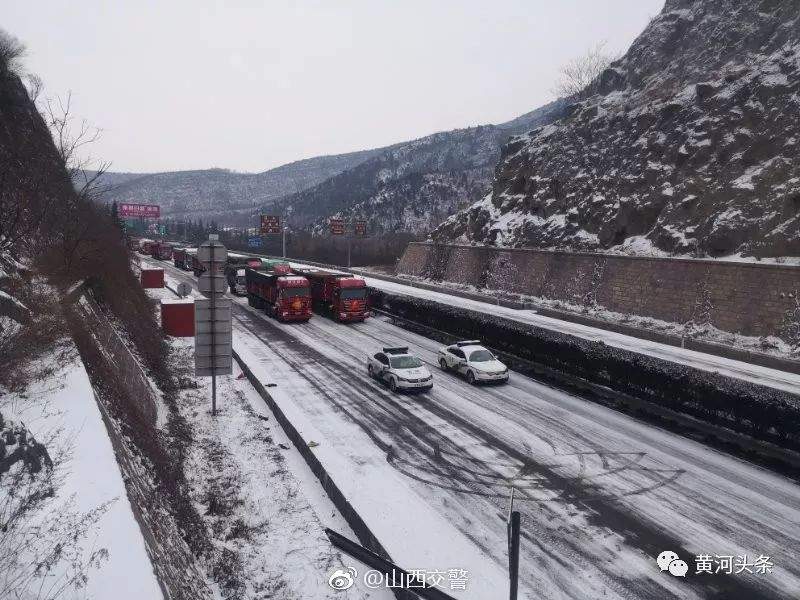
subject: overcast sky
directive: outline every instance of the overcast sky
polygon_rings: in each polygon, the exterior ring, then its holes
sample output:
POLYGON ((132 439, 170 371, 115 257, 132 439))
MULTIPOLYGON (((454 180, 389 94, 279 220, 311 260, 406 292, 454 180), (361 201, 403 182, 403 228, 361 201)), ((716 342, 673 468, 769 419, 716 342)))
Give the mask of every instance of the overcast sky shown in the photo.
POLYGON ((48 96, 72 92, 74 113, 104 130, 90 154, 112 162, 112 170, 140 172, 222 167, 243 171, 260 171, 302 158, 382 146, 443 130, 508 120, 553 100, 552 89, 561 65, 603 40, 614 50, 624 51, 663 5, 663 0, 264 0, 215 2, 200 0, 120 1, 104 0, 2 0, 0 25, 28 45, 27 69, 43 78, 48 96))

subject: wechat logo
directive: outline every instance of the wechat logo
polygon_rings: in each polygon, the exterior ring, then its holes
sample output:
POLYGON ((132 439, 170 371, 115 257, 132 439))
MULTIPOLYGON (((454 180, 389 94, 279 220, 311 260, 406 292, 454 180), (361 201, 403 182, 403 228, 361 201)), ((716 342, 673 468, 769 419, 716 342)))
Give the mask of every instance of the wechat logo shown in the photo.
POLYGON ((669 571, 673 576, 680 577, 684 577, 688 571, 688 564, 684 561, 673 551, 664 551, 659 554, 656 561, 661 571, 669 571))

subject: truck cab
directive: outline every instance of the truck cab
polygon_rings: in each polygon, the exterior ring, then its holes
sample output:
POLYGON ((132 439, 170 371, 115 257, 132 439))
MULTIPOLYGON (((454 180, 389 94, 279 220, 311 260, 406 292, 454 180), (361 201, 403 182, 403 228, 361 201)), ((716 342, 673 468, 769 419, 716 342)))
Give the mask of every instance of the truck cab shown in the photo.
POLYGON ((369 316, 367 301, 367 286, 363 279, 350 274, 314 269, 294 269, 299 273, 305 276, 310 282, 314 308, 319 312, 330 315, 333 319, 342 322, 361 322, 369 316))
POLYGON ((367 288, 364 280, 356 277, 342 277, 335 280, 334 285, 332 308, 333 315, 335 319, 341 322, 362 321, 366 319, 369 315, 367 308, 367 288))
POLYGON ((159 242, 151 244, 151 256, 159 260, 172 260, 173 254, 173 248, 171 244, 164 242, 159 242))
POLYGON ((284 269, 277 269, 273 271, 262 271, 247 267, 245 272, 246 291, 249 305, 263 310, 268 314, 281 321, 308 321, 312 315, 311 306, 312 302, 309 281, 304 277, 286 273, 284 269))

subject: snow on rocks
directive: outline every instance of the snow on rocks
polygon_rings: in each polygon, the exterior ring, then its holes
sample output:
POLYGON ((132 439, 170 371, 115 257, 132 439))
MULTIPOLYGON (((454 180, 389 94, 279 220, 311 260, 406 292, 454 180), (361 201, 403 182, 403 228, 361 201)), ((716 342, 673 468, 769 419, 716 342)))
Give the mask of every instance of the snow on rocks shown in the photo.
POLYGON ((796 106, 800 82, 800 37, 800 17, 792 3, 741 3, 734 9, 722 0, 671 1, 636 40, 626 55, 611 66, 615 77, 600 77, 600 93, 573 103, 566 118, 516 138, 505 146, 493 183, 492 204, 500 210, 494 212, 481 200, 449 219, 432 233, 434 240, 472 242, 513 247, 548 247, 595 250, 622 244, 630 237, 646 237, 661 251, 680 254, 698 249, 709 256, 739 253, 761 256, 800 256, 800 219, 797 212, 800 192, 794 140, 800 135, 796 106), (742 214, 736 221, 718 218, 731 210, 742 214), (692 238, 673 235, 692 228, 692 238), (570 215, 565 224, 552 217, 558 215, 570 215), (755 35, 760 40, 756 48, 749 43, 755 35))

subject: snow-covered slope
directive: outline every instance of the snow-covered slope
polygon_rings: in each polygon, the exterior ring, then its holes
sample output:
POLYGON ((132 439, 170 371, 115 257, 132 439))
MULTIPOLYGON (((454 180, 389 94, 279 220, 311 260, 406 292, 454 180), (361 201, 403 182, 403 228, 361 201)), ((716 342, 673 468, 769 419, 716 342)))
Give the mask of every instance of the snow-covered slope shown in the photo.
POLYGON ((146 202, 160 204, 163 215, 175 218, 201 219, 236 225, 251 224, 259 212, 282 213, 286 207, 292 206, 292 221, 295 226, 323 229, 328 217, 338 215, 367 217, 371 232, 410 231, 420 233, 428 231, 461 208, 483 196, 490 188, 492 171, 500 156, 500 149, 510 136, 551 121, 563 114, 565 102, 558 100, 500 125, 489 125, 437 133, 423 138, 383 148, 298 161, 261 173, 240 173, 219 169, 146 174, 109 172, 102 176, 101 183, 107 187, 105 200, 146 202))
POLYGON ((163 215, 175 218, 202 219, 206 220, 213 219, 223 222, 247 221, 252 214, 258 212, 258 207, 272 203, 276 198, 308 188, 336 174, 353 167, 374 155, 381 150, 366 150, 342 155, 324 156, 294 162, 260 173, 239 173, 224 169, 213 169, 141 174, 109 172, 103 174, 99 182, 106 187, 105 196, 106 201, 128 201, 160 204, 163 215))
POLYGON ((800 163, 796 160, 800 136, 800 0, 733 2, 729 0, 668 0, 662 12, 654 18, 625 55, 599 76, 598 93, 571 105, 566 118, 514 139, 504 147, 491 193, 446 222, 432 234, 435 239, 517 246, 606 249, 635 238, 662 251, 716 255, 738 253, 772 256, 800 254, 800 163))
POLYGON ((427 232, 459 209, 484 196, 490 188, 493 169, 500 156, 500 149, 510 136, 554 120, 563 114, 566 103, 558 100, 501 125, 487 125, 438 133, 388 148, 368 160, 305 191, 285 197, 276 206, 291 207, 291 222, 298 226, 324 230, 329 216, 366 219, 371 233, 404 231, 418 233, 427 232))

